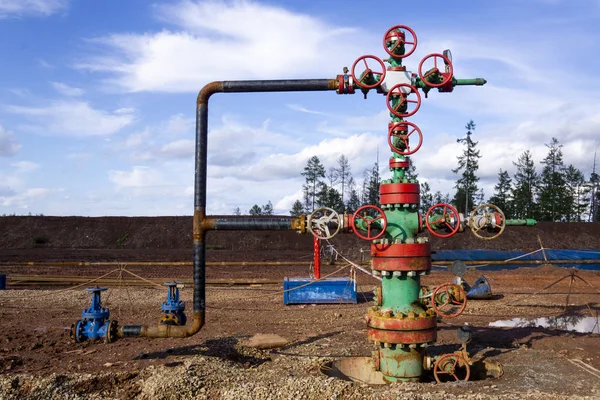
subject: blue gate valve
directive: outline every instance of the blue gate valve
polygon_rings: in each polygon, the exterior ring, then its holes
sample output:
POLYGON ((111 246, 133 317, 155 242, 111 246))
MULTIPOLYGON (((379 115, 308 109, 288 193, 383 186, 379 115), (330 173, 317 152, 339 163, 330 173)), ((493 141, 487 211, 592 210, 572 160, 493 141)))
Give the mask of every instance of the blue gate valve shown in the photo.
POLYGON ((101 298, 101 292, 106 291, 108 288, 92 287, 85 290, 92 293, 91 305, 89 309, 84 309, 82 313, 82 319, 71 326, 71 338, 76 342, 82 342, 86 340, 98 340, 103 338, 106 343, 110 343, 116 340, 117 336, 117 330, 118 322, 115 320, 109 320, 110 314, 110 309, 102 307, 101 298))
POLYGON ((163 301, 161 308, 164 314, 160 319, 160 323, 166 325, 185 325, 187 320, 186 316, 184 312, 185 308, 185 303, 180 300, 180 292, 179 288, 180 282, 166 282, 165 284, 169 289, 167 299, 164 303, 163 301))

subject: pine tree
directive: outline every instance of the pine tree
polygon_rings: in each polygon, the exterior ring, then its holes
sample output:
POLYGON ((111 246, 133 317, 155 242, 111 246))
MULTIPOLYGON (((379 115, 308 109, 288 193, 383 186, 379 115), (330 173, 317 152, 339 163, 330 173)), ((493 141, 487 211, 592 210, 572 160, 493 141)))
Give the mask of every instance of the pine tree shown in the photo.
POLYGON ((367 187, 366 199, 365 204, 380 206, 380 182, 379 169, 378 162, 376 162, 368 175, 369 179, 367 187))
POLYGON ((589 215, 588 220, 591 222, 598 222, 600 216, 598 211, 600 202, 600 175, 596 173, 596 152, 595 152, 592 172, 588 181, 588 185, 590 192, 590 200, 589 215))
POLYGON ((329 186, 323 183, 319 192, 317 196, 317 205, 320 207, 327 207, 335 210, 339 212, 343 209, 343 205, 340 193, 333 187, 329 186))
POLYGON ((565 180, 568 194, 565 200, 568 204, 564 206, 570 205, 564 220, 571 222, 581 222, 582 218, 586 211, 589 205, 589 198, 590 190, 585 183, 584 176, 582 172, 571 164, 565 169, 565 180))
POLYGON ((351 188, 353 189, 350 189, 350 195, 348 200, 346 204, 346 212, 350 214, 355 212, 361 206, 361 202, 358 193, 355 188, 351 188))
POLYGON ((412 158, 408 157, 407 158, 409 163, 409 167, 406 171, 405 177, 410 180, 411 179, 415 179, 416 181, 418 177, 418 173, 416 171, 416 167, 412 158))
MULTIPOLYGON (((421 214, 425 214, 430 207, 434 205, 434 197, 431 192, 430 185, 426 182, 420 183, 420 202, 421 200, 420 208, 421 214)), ((441 199, 441 191, 440 194, 441 199)))
POLYGON ((534 218, 537 214, 537 210, 536 197, 539 184, 539 176, 536 171, 531 151, 527 150, 519 156, 517 163, 513 162, 517 169, 514 177, 514 185, 512 193, 513 201, 513 216, 517 218, 534 218))
POLYGON ((235 209, 234 207, 233 214, 238 216, 241 215, 241 211, 239 207, 236 207, 235 209))
POLYGON ((340 184, 340 188, 339 192, 341 196, 341 200, 343 205, 342 212, 346 211, 345 210, 345 199, 350 196, 346 196, 347 193, 350 193, 350 184, 353 180, 351 172, 351 167, 348 159, 345 155, 341 155, 337 160, 338 166, 334 170, 336 177, 337 182, 340 184))
POLYGON ((271 201, 268 201, 268 203, 262 207, 262 215, 273 215, 273 206, 271 201))
POLYGON ((562 157, 562 148, 557 139, 553 137, 550 143, 545 145, 548 149, 548 154, 540 163, 544 165, 540 177, 539 206, 539 214, 538 219, 545 221, 561 221, 565 219, 571 207, 568 201, 567 185, 565 179, 565 168, 562 157))
POLYGON ((512 181, 508 172, 508 171, 500 169, 498 176, 498 182, 494 188, 494 192, 493 196, 489 199, 489 203, 495 205, 501 209, 505 215, 506 218, 512 218, 512 200, 511 195, 513 190, 512 187, 512 181))
POLYGON ((305 185, 303 185, 303 189, 305 201, 305 210, 309 212, 315 211, 315 207, 318 193, 321 188, 322 178, 325 178, 325 169, 317 156, 313 156, 308 161, 301 175, 305 177, 305 185))
POLYGON ((444 202, 444 196, 441 191, 437 190, 433 196, 433 203, 436 204, 440 204, 444 202))
POLYGON ((249 211, 249 215, 256 216, 262 215, 262 209, 256 204, 252 206, 252 207, 249 211))
POLYGON ((463 143, 465 148, 461 156, 457 156, 458 162, 458 167, 451 172, 458 173, 462 171, 462 175, 457 181, 455 187, 457 190, 453 202, 456 206, 459 212, 468 213, 475 202, 479 189, 477 185, 479 178, 474 174, 478 169, 478 159, 481 158, 480 152, 476 148, 478 142, 474 142, 471 137, 475 128, 475 124, 471 119, 464 128, 467 129, 466 137, 461 139, 457 139, 457 143, 463 143))
POLYGON ((304 210, 302 202, 299 201, 301 200, 296 200, 293 204, 292 208, 290 211, 290 215, 293 216, 299 216, 303 214, 304 214, 304 210))

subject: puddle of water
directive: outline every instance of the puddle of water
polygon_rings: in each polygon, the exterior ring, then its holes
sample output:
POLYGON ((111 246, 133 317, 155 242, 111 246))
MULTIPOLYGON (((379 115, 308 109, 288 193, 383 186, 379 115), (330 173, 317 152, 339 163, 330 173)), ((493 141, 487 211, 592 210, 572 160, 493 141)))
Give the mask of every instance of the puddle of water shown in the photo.
POLYGON ((496 327, 539 327, 560 330, 572 331, 582 333, 596 333, 600 334, 600 323, 597 317, 565 316, 559 316, 557 317, 529 318, 515 318, 511 320, 502 320, 489 323, 489 326, 496 327))

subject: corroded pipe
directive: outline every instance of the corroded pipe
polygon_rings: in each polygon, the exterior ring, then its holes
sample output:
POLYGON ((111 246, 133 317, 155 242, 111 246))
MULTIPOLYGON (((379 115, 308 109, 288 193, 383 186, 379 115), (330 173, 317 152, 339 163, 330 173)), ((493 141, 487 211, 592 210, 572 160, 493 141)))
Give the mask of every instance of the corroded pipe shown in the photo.
POLYGON ((196 117, 195 174, 194 191, 193 240, 193 274, 194 286, 193 309, 193 321, 190 327, 157 325, 152 327, 138 325, 124 326, 119 330, 120 336, 169 337, 187 337, 196 333, 204 326, 206 281, 206 246, 205 235, 208 230, 217 229, 258 229, 291 229, 298 225, 298 219, 288 219, 284 220, 272 218, 261 223, 251 222, 248 218, 242 223, 235 223, 233 218, 225 218, 217 219, 206 216, 207 162, 208 136, 208 102, 211 95, 221 92, 230 93, 255 92, 317 91, 338 90, 339 84, 339 79, 301 79, 297 80, 224 81, 220 81, 209 83, 202 88, 197 96, 196 117))

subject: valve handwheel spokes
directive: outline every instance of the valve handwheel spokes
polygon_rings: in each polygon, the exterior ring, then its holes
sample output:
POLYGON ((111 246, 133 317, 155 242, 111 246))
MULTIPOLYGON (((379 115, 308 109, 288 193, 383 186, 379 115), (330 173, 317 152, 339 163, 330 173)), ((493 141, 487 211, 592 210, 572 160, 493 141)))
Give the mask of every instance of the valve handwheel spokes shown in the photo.
POLYGON ((416 50, 417 44, 417 37, 414 31, 407 26, 401 25, 396 25, 388 30, 383 37, 383 46, 386 52, 391 56, 395 58, 404 58, 409 56, 416 50), (405 53, 401 55, 395 53, 396 49, 403 44, 410 45, 408 52, 405 45, 405 53), (404 30, 409 32, 412 36, 412 38, 406 38, 406 33, 398 30, 404 30))
POLYGON ((423 58, 420 63, 418 68, 418 72, 419 76, 424 84, 431 87, 441 87, 445 85, 452 79, 453 73, 453 69, 451 61, 447 57, 442 54, 436 53, 432 53, 423 58), (433 68, 428 69, 427 72, 423 73, 423 67, 426 60, 431 59, 429 58, 433 58, 433 68), (439 82, 435 83, 431 82, 426 79, 432 76, 441 76, 444 78, 439 82), (438 66, 438 58, 440 59, 441 63, 445 65, 444 67, 444 73, 438 66))
POLYGON ((387 219, 382 209, 373 205, 366 205, 359 208, 352 217, 351 222, 351 228, 358 237, 365 240, 374 240, 379 238, 384 235, 387 224, 387 219), (366 231, 366 235, 364 235, 358 231, 366 231), (357 224, 362 224, 365 226, 357 226, 357 224), (373 230, 377 231, 381 231, 377 233, 374 233, 373 230))
POLYGON ((310 233, 318 239, 329 239, 334 237, 339 232, 342 225, 340 221, 340 216, 335 210, 325 207, 317 209, 310 214, 307 221, 307 227, 310 233))
POLYGON ((432 206, 427 212, 425 216, 425 220, 426 226, 430 233, 435 236, 441 238, 448 238, 457 233, 460 227, 460 217, 458 212, 455 208, 448 204, 439 203, 432 206), (444 234, 436 232, 436 230, 441 228, 444 227, 450 232, 444 234), (436 213, 436 209, 442 209, 441 215, 436 213), (436 225, 436 228, 432 227, 436 225))
POLYGON ((435 362, 433 370, 435 379, 438 383, 449 381, 468 381, 470 374, 470 368, 468 363, 461 355, 453 353, 454 354, 447 354, 443 355, 435 362))
POLYGON ((391 113, 398 117, 403 118, 409 117, 415 114, 418 110, 421 104, 421 96, 417 89, 413 86, 405 83, 401 83, 394 86, 389 90, 386 96, 387 106, 391 113), (414 109, 409 111, 408 107, 410 104, 414 104, 414 109), (411 94, 415 94, 416 98, 409 98, 411 94))
POLYGON ((468 223, 473 234, 477 237, 483 240, 492 240, 500 236, 504 231, 506 224, 506 219, 504 214, 500 208, 492 204, 485 203, 487 204, 482 204, 477 207, 471 212, 468 223), (487 236, 481 233, 483 229, 483 232, 490 232, 493 236, 487 236))
POLYGON ((413 123, 405 121, 390 124, 388 135, 388 143, 392 151, 398 154, 406 156, 413 154, 422 146, 423 136, 421 130, 413 123), (411 149, 409 142, 409 137, 416 132, 418 136, 418 144, 411 149), (397 146, 402 143, 405 144, 403 148, 397 146), (394 138, 396 138, 396 144, 394 144, 394 138))
POLYGON ((382 60, 375 56, 371 55, 363 55, 356 60, 352 66, 351 70, 351 74, 354 81, 358 86, 364 89, 370 89, 374 88, 378 86, 384 81, 386 74, 386 69, 385 65, 382 60), (358 77, 355 72, 358 65, 361 61, 364 63, 365 69, 358 77), (373 60, 379 64, 379 68, 375 67, 375 70, 369 67, 367 59, 373 60), (374 83, 368 84, 363 82, 368 76, 372 76, 374 83), (374 79, 377 74, 378 79, 374 79))
POLYGON ((453 318, 459 316, 465 309, 467 302, 467 296, 462 286, 454 284, 446 283, 438 286, 433 292, 431 302, 432 307, 438 316, 446 318, 453 318))

